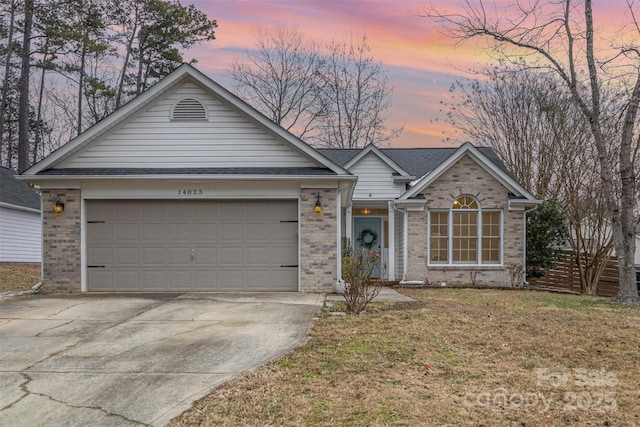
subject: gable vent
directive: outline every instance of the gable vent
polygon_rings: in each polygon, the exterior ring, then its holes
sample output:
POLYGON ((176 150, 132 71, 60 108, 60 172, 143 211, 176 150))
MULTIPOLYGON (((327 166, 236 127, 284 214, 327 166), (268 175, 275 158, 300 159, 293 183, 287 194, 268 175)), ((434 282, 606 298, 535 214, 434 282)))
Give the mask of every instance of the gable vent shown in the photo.
POLYGON ((199 120, 206 120, 206 111, 204 105, 199 101, 195 99, 191 98, 186 98, 181 100, 174 106, 172 114, 172 120, 182 120, 186 121, 199 120))

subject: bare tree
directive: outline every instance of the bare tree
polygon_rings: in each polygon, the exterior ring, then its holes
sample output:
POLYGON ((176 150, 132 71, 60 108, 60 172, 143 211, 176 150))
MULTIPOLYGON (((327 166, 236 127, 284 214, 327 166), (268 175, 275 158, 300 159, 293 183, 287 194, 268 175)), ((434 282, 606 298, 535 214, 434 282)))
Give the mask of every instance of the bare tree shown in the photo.
POLYGON ((403 129, 387 129, 384 124, 389 115, 391 104, 392 89, 388 86, 388 78, 381 62, 374 59, 371 55, 371 51, 365 35, 355 43, 353 38, 343 42, 334 41, 328 46, 330 53, 324 74, 326 85, 324 96, 328 110, 322 121, 319 132, 311 137, 314 145, 329 148, 361 148, 370 144, 385 145, 398 136, 403 129))
POLYGON ((302 138, 314 131, 318 123, 318 119, 326 113, 322 99, 321 92, 323 88, 322 72, 324 61, 317 45, 312 41, 306 41, 302 33, 297 29, 280 23, 271 29, 261 28, 256 32, 256 48, 246 53, 245 57, 232 64, 230 75, 234 82, 234 88, 243 99, 260 111, 271 120, 302 138))
POLYGON ((638 134, 637 119, 640 101, 640 33, 635 0, 627 0, 629 23, 624 28, 634 33, 635 37, 625 37, 632 42, 621 46, 617 40, 610 40, 610 50, 596 50, 594 20, 591 0, 585 0, 579 4, 571 0, 537 0, 531 1, 515 0, 506 10, 486 7, 484 1, 464 0, 462 4, 463 12, 445 13, 432 7, 426 15, 445 27, 446 34, 462 42, 474 38, 490 39, 493 51, 505 60, 513 62, 525 55, 538 59, 540 65, 552 70, 559 75, 574 101, 588 122, 597 153, 600 173, 619 266, 620 287, 617 298, 628 303, 638 302, 634 261, 638 203, 638 179, 634 164, 640 138, 638 134), (614 147, 607 138, 604 126, 609 110, 603 109, 602 92, 605 87, 616 90, 620 97, 623 122, 618 147, 614 147), (603 52, 614 52, 598 59, 595 54, 607 55, 603 52), (612 159, 612 150, 617 150, 617 155, 612 159))
POLYGON ((328 54, 322 54, 316 42, 306 40, 299 30, 278 23, 274 28, 258 30, 256 50, 246 52, 246 57, 233 64, 230 74, 235 83, 235 89, 239 96, 275 122, 316 146, 332 148, 360 148, 372 143, 384 145, 397 136, 402 129, 387 129, 384 125, 391 103, 392 90, 388 85, 386 72, 381 63, 372 57, 365 36, 357 43, 351 40, 340 43, 335 41, 327 46, 328 54))

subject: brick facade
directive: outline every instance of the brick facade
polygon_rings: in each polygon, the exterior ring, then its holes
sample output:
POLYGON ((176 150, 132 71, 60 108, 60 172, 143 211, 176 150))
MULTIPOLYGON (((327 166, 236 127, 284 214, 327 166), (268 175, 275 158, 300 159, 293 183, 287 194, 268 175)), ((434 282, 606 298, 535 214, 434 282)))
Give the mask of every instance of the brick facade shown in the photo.
POLYGON ((510 286, 511 278, 508 266, 512 264, 522 265, 524 253, 524 211, 508 211, 508 190, 470 157, 464 156, 455 164, 422 192, 426 200, 425 211, 408 211, 408 268, 406 280, 417 281, 427 281, 431 284, 439 284, 445 282, 452 285, 479 286, 510 286), (470 266, 428 266, 427 229, 429 209, 450 209, 454 200, 461 195, 472 195, 477 199, 483 209, 501 209, 503 217, 503 262, 501 266, 482 265, 470 266))
POLYGON ((56 292, 81 292, 81 197, 80 190, 43 190, 42 194, 43 202, 43 285, 47 291, 56 292), (57 197, 64 203, 64 211, 59 214, 53 212, 53 207, 57 197))
POLYGON ((299 234, 300 232, 300 292, 333 292, 337 281, 337 220, 336 216, 337 200, 337 189, 301 189, 299 234), (322 214, 314 213, 316 198, 319 191, 322 205, 322 214))

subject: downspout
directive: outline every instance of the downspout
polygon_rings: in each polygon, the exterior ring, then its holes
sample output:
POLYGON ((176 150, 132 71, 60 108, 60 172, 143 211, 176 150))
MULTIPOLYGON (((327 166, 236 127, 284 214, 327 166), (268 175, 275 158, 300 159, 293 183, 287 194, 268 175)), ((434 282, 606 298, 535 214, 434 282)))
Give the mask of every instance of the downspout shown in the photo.
POLYGON ((527 213, 534 210, 539 206, 536 206, 529 209, 525 209, 523 217, 524 224, 523 229, 523 271, 522 284, 528 285, 526 274, 527 270, 527 213))

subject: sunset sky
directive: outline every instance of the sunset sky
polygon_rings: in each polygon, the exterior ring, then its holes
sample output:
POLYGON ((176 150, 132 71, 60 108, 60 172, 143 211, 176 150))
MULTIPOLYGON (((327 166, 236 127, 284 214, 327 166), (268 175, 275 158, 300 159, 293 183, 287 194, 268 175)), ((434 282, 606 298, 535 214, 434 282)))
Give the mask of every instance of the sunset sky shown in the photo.
MULTIPOLYGON (((197 57, 199 69, 230 90, 231 84, 227 74, 230 64, 254 46, 256 29, 270 26, 277 22, 299 28, 308 37, 324 44, 334 39, 341 40, 350 34, 356 37, 366 34, 373 56, 382 61, 388 72, 389 82, 393 89, 391 117, 386 123, 389 128, 404 126, 404 132, 392 143, 392 147, 410 147, 443 146, 445 137, 458 137, 443 120, 443 114, 438 112, 441 101, 448 99, 449 86, 457 79, 470 76, 466 72, 472 68, 481 68, 488 60, 487 53, 470 43, 460 46, 440 35, 434 23, 420 16, 430 2, 411 0, 191 0, 194 5, 219 23, 215 40, 190 50, 185 57, 197 57)), ((614 25, 626 19, 626 0, 595 0, 594 10, 599 21, 614 25)), ((435 6, 450 7, 452 2, 447 0, 433 0, 435 6)))

